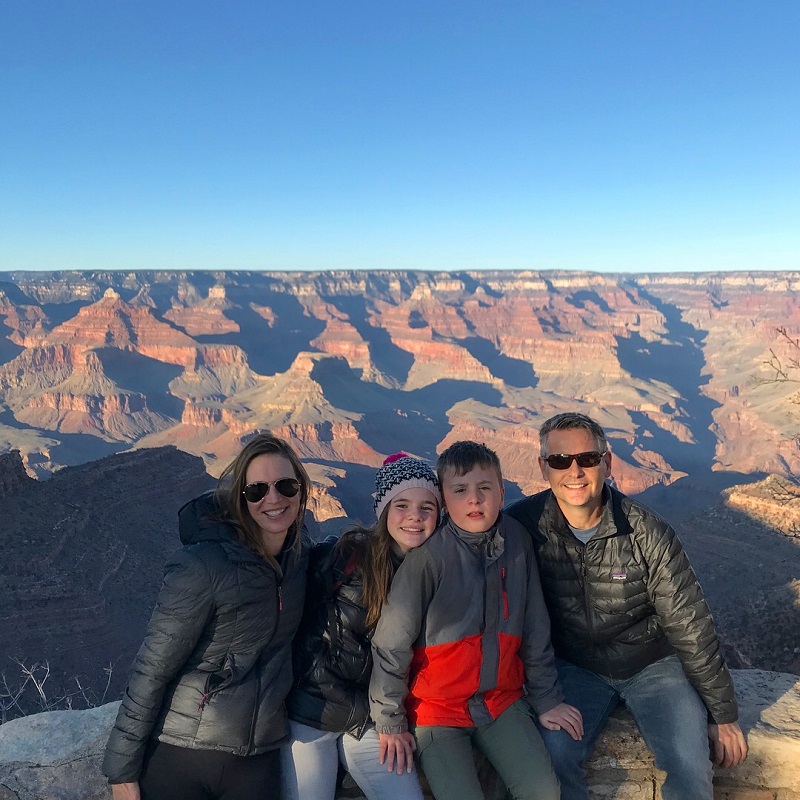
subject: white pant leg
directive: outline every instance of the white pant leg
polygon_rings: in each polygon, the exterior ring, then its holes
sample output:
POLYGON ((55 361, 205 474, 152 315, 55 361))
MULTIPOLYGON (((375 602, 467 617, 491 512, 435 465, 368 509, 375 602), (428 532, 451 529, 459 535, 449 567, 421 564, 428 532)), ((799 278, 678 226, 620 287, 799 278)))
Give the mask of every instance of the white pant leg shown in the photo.
POLYGON ((335 794, 339 760, 338 744, 341 734, 323 731, 289 720, 292 742, 282 748, 282 776, 283 796, 288 800, 335 800, 335 794))
POLYGON ((363 792, 368 800, 424 800, 419 784, 416 771, 400 775, 388 772, 385 765, 379 764, 379 738, 374 726, 370 724, 360 741, 347 734, 341 737, 339 744, 342 763, 363 792))

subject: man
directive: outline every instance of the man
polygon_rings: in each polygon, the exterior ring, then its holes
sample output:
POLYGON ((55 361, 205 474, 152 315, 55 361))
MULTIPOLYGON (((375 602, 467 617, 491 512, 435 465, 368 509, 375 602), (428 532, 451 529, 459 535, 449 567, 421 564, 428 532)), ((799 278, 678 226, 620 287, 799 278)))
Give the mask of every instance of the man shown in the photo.
POLYGON ((566 702, 580 709, 584 719, 584 738, 577 741, 562 730, 541 730, 562 786, 562 800, 589 800, 583 767, 611 711, 622 700, 633 714, 658 767, 668 774, 662 789, 663 800, 711 800, 713 771, 709 755, 709 739, 715 764, 733 767, 746 757, 747 745, 737 721, 738 713, 731 677, 721 656, 713 622, 700 587, 673 529, 654 513, 607 485, 612 459, 603 429, 591 417, 567 412, 548 419, 541 428, 539 466, 550 489, 512 504, 505 512, 523 523, 534 539, 545 596, 552 623, 552 639, 566 702))

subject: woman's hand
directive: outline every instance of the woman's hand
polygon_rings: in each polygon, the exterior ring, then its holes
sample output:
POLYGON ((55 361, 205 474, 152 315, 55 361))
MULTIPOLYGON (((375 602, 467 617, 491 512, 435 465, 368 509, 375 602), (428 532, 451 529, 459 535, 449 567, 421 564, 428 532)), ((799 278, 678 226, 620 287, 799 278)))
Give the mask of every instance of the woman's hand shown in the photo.
POLYGON ((380 745, 379 754, 379 762, 382 764, 386 763, 388 772, 396 771, 400 776, 405 772, 413 772, 413 754, 416 749, 416 744, 413 736, 409 731, 397 734, 379 734, 380 745))
POLYGON ((111 784, 113 800, 141 800, 140 791, 138 782, 129 782, 131 783, 111 784))

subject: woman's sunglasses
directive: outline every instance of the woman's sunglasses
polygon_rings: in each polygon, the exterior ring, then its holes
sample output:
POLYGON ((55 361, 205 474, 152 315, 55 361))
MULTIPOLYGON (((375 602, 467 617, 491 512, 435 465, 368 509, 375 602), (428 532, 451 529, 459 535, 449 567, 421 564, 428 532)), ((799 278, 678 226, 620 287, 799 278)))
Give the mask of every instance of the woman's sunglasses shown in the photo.
POLYGON ((297 495, 300 490, 301 486, 300 482, 293 478, 285 478, 272 482, 256 482, 246 485, 242 493, 248 502, 255 503, 263 499, 269 492, 271 486, 274 486, 278 493, 284 497, 291 498, 297 495))
POLYGON ((590 451, 577 454, 552 454, 544 458, 550 468, 557 470, 567 470, 571 465, 574 459, 581 468, 590 468, 598 466, 607 451, 602 452, 596 451, 590 451))

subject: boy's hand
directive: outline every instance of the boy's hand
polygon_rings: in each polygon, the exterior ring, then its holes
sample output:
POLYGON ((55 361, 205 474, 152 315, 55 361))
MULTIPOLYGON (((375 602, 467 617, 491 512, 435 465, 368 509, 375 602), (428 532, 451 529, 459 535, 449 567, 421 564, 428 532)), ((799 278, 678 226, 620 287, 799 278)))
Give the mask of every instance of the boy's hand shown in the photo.
POLYGON ((413 736, 409 731, 397 734, 379 734, 380 747, 379 752, 379 760, 380 764, 386 763, 388 772, 396 771, 400 776, 405 772, 411 773, 413 769, 413 754, 416 749, 416 744, 413 736))
POLYGON ((543 714, 540 714, 538 718, 541 725, 548 730, 564 730, 576 741, 581 740, 584 734, 582 715, 578 709, 566 703, 563 702, 543 714))

